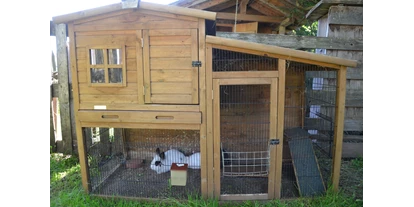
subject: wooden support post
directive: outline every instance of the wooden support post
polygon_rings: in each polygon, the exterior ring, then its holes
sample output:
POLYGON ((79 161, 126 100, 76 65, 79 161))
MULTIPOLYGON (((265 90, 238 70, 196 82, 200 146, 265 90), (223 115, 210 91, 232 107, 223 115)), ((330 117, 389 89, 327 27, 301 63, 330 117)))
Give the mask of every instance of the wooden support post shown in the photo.
POLYGON ((246 14, 247 9, 247 5, 249 1, 250 0, 241 0, 240 4, 239 8, 240 6, 240 14, 246 14))
POLYGON ((282 59, 278 59, 278 67, 279 77, 278 82, 277 115, 277 134, 276 138, 279 139, 279 145, 277 145, 276 171, 275 190, 275 199, 281 199, 281 192, 282 170, 283 151, 284 135, 284 124, 285 90, 286 68, 286 60, 282 59))
POLYGON ((67 40, 66 31, 66 26, 67 25, 63 24, 56 25, 56 30, 55 35, 56 33, 57 53, 57 59, 59 87, 59 96, 58 96, 60 112, 63 148, 63 154, 72 154, 72 139, 70 115, 69 94, 69 84, 68 61, 68 54, 66 44, 67 40))
MULTIPOLYGON (((206 101, 207 133, 207 153, 211 158, 214 153, 213 149, 214 145, 213 130, 213 96, 212 89, 213 91, 212 80, 213 82, 212 75, 213 65, 212 58, 213 54, 212 53, 213 49, 211 44, 207 44, 206 49, 206 101)), ((208 198, 214 198, 214 174, 213 176, 214 168, 214 163, 213 159, 208 159, 207 164, 209 172, 208 173, 208 198)))
POLYGON ((206 71, 205 46, 206 48, 205 39, 205 19, 199 19, 199 28, 198 35, 193 35, 193 38, 198 38, 198 51, 195 47, 195 55, 202 64, 198 69, 199 80, 198 85, 199 90, 199 94, 194 94, 193 98, 193 102, 197 103, 198 101, 200 104, 200 110, 203 115, 202 118, 202 123, 200 127, 200 141, 201 163, 201 191, 203 199, 207 199, 209 190, 208 185, 208 179, 209 169, 207 166, 208 158, 212 155, 208 154, 207 139, 207 116, 205 116, 207 108, 206 107, 206 90, 205 86, 206 76, 206 71))
POLYGON ((49 99, 50 107, 50 142, 51 152, 56 152, 55 132, 54 128, 53 113, 52 105, 53 103, 52 89, 52 85, 50 85, 50 101, 49 99))
POLYGON ((337 83, 336 100, 336 104, 334 134, 334 140, 332 152, 333 154, 331 179, 334 191, 338 191, 339 183, 340 172, 342 153, 343 133, 344 125, 345 105, 346 83, 346 67, 341 65, 341 69, 337 73, 337 83))

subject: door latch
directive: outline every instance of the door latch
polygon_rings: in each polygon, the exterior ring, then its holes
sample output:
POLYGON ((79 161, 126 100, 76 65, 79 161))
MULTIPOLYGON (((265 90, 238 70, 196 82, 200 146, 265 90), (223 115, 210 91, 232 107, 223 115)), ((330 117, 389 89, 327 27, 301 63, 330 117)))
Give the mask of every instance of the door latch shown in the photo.
POLYGON ((270 141, 270 145, 278 145, 280 143, 279 139, 271 139, 270 141))
POLYGON ((202 64, 201 61, 192 61, 192 67, 201 67, 202 64))

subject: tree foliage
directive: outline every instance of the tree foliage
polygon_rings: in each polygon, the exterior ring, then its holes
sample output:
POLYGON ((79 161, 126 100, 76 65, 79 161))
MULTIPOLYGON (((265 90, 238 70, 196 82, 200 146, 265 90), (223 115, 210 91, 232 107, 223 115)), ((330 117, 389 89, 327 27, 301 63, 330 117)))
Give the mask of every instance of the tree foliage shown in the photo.
POLYGON ((317 36, 318 25, 318 21, 313 21, 315 22, 309 22, 303 25, 297 29, 292 31, 294 35, 311 36, 317 36))

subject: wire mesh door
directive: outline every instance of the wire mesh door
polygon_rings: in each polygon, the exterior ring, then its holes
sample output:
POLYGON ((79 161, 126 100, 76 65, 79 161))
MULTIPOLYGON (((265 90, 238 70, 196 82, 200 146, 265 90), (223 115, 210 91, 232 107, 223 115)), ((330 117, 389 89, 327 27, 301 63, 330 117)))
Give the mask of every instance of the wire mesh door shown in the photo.
POLYGON ((270 144, 272 139, 276 138, 277 120, 277 78, 248 78, 244 79, 213 79, 214 137, 214 169, 220 169, 214 171, 215 196, 223 200, 249 200, 270 199, 274 198, 275 181, 276 146, 270 144))

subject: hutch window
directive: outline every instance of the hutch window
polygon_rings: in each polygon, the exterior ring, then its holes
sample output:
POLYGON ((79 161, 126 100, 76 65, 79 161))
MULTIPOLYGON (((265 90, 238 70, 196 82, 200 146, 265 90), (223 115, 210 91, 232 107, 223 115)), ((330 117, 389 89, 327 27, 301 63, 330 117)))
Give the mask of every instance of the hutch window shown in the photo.
POLYGON ((90 86, 126 86, 125 48, 124 46, 116 46, 112 47, 89 47, 87 51, 88 51, 88 73, 87 71, 88 78, 88 82, 90 86))

